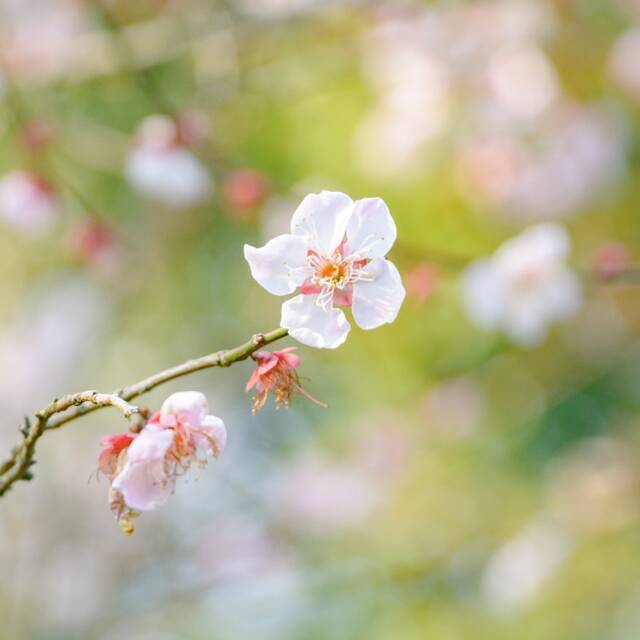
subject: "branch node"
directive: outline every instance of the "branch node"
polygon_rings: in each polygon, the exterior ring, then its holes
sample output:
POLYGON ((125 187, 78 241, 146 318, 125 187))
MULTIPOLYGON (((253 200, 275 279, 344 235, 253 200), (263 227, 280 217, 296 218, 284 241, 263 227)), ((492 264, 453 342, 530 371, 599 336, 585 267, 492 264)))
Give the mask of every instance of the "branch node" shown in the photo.
POLYGON ((266 341, 266 336, 262 333, 257 333, 259 334, 255 334, 252 338, 251 341, 255 346, 259 346, 264 345, 266 341))

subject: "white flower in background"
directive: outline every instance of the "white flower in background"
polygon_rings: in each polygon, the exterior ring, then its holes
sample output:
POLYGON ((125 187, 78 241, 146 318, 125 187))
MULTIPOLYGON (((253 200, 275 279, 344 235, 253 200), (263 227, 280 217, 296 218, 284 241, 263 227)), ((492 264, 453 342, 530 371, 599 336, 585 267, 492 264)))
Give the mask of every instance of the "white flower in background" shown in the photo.
POLYGON ((48 230, 57 222, 60 206, 60 201, 51 186, 37 175, 24 171, 13 171, 0 178, 0 215, 7 224, 15 228, 35 233, 40 233, 48 230))
POLYGON ((174 120, 166 116, 154 115, 146 118, 140 125, 135 145, 127 157, 125 172, 128 180, 139 192, 145 196, 173 207, 189 207, 205 200, 212 191, 212 184, 209 175, 201 162, 181 141, 178 129, 174 120))
POLYGON ((624 32, 615 42, 610 55, 609 62, 609 66, 610 74, 618 85, 636 99, 640 99, 640 68, 637 61, 640 60, 640 28, 634 27, 624 32))
POLYGON ((46 82, 66 72, 74 53, 74 48, 83 29, 83 16, 80 3, 57 0, 48 0, 44 2, 37 0, 21 0, 14 2, 0 2, 0 57, 7 74, 22 82, 46 82))
POLYGON ((536 522, 531 525, 500 547, 490 559, 483 574, 482 587, 483 596, 490 607, 500 613, 506 613, 523 606, 537 595, 541 591, 545 584, 562 565, 570 554, 573 544, 570 536, 558 526, 543 522, 536 522))
POLYGON ((505 242, 491 258, 474 262, 467 268, 462 277, 463 298, 471 319, 482 328, 490 330, 503 330, 514 342, 527 346, 534 346, 543 340, 550 324, 566 319, 576 312, 581 302, 581 289, 578 277, 565 263, 570 247, 570 239, 564 228, 551 224, 541 224, 526 230, 520 235, 505 242))
POLYGON ((425 46, 421 25, 406 24, 401 21, 391 21, 381 25, 368 35, 363 43, 364 69, 378 95, 376 104, 360 123, 353 140, 353 152, 357 161, 369 174, 381 177, 392 177, 420 167, 426 145, 445 130, 451 110, 451 81, 449 67, 425 46))
POLYGON ((100 458, 100 469, 112 476, 110 501, 112 510, 125 532, 133 532, 132 519, 137 511, 149 511, 165 503, 174 489, 177 477, 185 473, 192 464, 201 465, 205 463, 208 456, 218 457, 226 446, 226 430, 223 421, 209 413, 206 397, 200 392, 177 392, 168 397, 163 404, 161 410, 152 417, 142 431, 127 441, 120 437, 110 436, 102 439, 103 451, 100 458))
POLYGON ((541 116, 557 99, 560 93, 556 71, 542 51, 534 46, 527 45, 514 48, 504 48, 497 51, 490 59, 487 74, 487 82, 497 106, 509 116, 518 119, 535 119, 541 116))
POLYGON ((346 340, 351 327, 343 312, 337 306, 351 307, 355 321, 362 329, 372 329, 395 320, 405 296, 399 272, 393 264, 384 257, 395 243, 396 227, 386 204, 380 198, 368 198, 354 202, 344 193, 324 191, 306 196, 293 215, 290 234, 279 235, 260 248, 245 245, 244 254, 255 280, 269 292, 282 297, 300 289, 300 294, 282 305, 281 326, 289 330, 290 335, 304 344, 319 348, 336 348, 346 340))

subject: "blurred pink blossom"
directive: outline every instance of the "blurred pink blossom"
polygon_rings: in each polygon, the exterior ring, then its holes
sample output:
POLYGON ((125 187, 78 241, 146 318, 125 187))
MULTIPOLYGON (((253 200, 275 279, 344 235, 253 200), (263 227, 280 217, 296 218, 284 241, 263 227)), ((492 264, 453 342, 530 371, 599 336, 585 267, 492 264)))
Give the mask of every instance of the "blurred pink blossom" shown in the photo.
POLYGON ((277 408, 283 407, 288 408, 293 394, 299 393, 316 404, 326 407, 325 404, 315 399, 302 388, 296 371, 300 363, 300 357, 294 354, 296 347, 290 347, 279 351, 271 352, 264 350, 257 351, 250 356, 257 364, 246 385, 246 391, 250 391, 254 386, 257 392, 253 399, 253 410, 254 414, 264 406, 271 392, 273 391, 277 408))
POLYGON ((233 217, 238 218, 246 217, 254 213, 257 207, 264 202, 268 195, 269 189, 269 184, 263 174, 258 171, 250 169, 243 169, 232 172, 226 179, 223 187, 225 200, 233 217))
POLYGON ((0 215, 9 226, 35 234, 39 234, 51 229, 58 219, 60 208, 60 201, 53 187, 46 181, 36 174, 25 171, 13 171, 0 178, 0 215))
POLYGON ((614 81, 633 98, 640 100, 640 69, 637 62, 640 58, 640 27, 632 27, 619 36, 615 42, 611 51, 609 61, 609 71, 614 81))
POLYGON ((619 242, 612 241, 602 245, 598 249, 593 262, 593 270, 595 275, 605 280, 614 278, 628 269, 632 266, 630 254, 626 246, 619 242))
POLYGON ((423 303, 432 296, 439 280, 440 272, 437 266, 429 262, 420 262, 411 269, 406 277, 408 297, 419 303, 423 303))

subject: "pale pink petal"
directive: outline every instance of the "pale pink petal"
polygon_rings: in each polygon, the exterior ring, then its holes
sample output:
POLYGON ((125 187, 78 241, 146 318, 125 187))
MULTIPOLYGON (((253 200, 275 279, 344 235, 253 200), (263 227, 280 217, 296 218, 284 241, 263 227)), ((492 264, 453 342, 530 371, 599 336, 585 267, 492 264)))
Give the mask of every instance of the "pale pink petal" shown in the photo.
POLYGON ((206 397, 200 392, 188 391, 190 392, 178 392, 171 395, 165 400, 161 408, 160 417, 160 421, 163 425, 174 426, 176 421, 188 424, 194 426, 200 425, 207 415, 209 411, 208 403, 206 397))
POLYGON ((350 330, 350 326, 344 314, 341 310, 333 308, 327 311, 323 310, 316 302, 317 297, 312 295, 299 295, 285 302, 282 307, 281 326, 289 330, 289 334, 301 343, 318 348, 336 348, 344 343, 350 330))
POLYGON ((323 191, 319 194, 313 194, 307 195, 294 213, 291 223, 291 233, 298 236, 305 236, 309 238, 311 248, 323 255, 330 256, 343 240, 353 208, 353 202, 349 196, 339 192, 323 191))
POLYGON ((386 203, 381 198, 366 198, 356 202, 347 227, 347 239, 348 251, 350 255, 356 253, 362 257, 371 259, 384 257, 394 244, 397 235, 396 226, 386 203))
POLYGON ((395 320, 405 297, 405 290, 399 273, 394 264, 383 258, 377 258, 366 266, 367 273, 375 279, 371 281, 362 280, 354 283, 352 310, 355 321, 362 329, 372 329, 395 320))
POLYGON ((128 462, 118 476, 113 480, 112 487, 122 494, 128 507, 142 511, 152 510, 166 502, 173 489, 174 483, 167 475, 165 471, 165 463, 163 459, 143 462, 128 462))
POLYGON ((280 352, 280 356, 281 360, 283 360, 287 367, 291 369, 295 369, 299 367, 301 359, 298 355, 291 353, 284 352, 280 352))
POLYGON ((167 477, 165 461, 165 457, 173 441, 174 436, 173 431, 159 428, 154 425, 148 425, 136 438, 127 450, 127 462, 124 468, 113 481, 112 486, 124 496, 125 501, 130 508, 140 510, 150 510, 166 502, 173 489, 173 481, 167 477))
POLYGON ((194 440, 198 449, 209 455, 217 457, 224 451, 227 440, 227 434, 224 422, 219 418, 213 415, 209 415, 205 417, 201 427, 202 432, 194 431, 194 440))
POLYGON ((333 301, 334 305, 341 307, 349 307, 352 305, 353 297, 353 286, 349 285, 344 289, 335 289, 333 297, 333 301))
POLYGON ((306 265, 308 245, 306 238, 300 236, 285 234, 274 238, 261 248, 257 248, 250 245, 244 245, 244 255, 250 267, 251 273, 254 279, 269 292, 275 295, 285 295, 291 293, 309 277, 311 271, 306 265))
POLYGON ((163 460, 168 450, 171 446, 173 442, 174 434, 172 430, 163 429, 153 425, 147 425, 135 439, 129 447, 127 451, 127 459, 129 463, 134 463, 163 460))

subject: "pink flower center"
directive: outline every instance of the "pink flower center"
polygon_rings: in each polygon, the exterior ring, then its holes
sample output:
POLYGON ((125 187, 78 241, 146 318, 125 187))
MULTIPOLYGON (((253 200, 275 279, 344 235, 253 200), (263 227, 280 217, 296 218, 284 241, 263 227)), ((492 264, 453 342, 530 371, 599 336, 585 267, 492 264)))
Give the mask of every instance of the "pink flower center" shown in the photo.
POLYGON ((309 282, 312 287, 307 287, 310 293, 318 293, 317 304, 326 310, 330 307, 335 293, 344 291, 348 287, 358 281, 371 279, 365 270, 367 262, 356 255, 345 255, 345 247, 343 242, 331 256, 322 256, 312 251, 308 253, 307 261, 313 272, 309 282))

